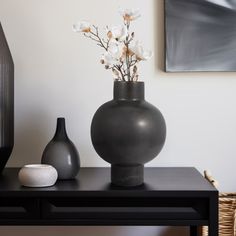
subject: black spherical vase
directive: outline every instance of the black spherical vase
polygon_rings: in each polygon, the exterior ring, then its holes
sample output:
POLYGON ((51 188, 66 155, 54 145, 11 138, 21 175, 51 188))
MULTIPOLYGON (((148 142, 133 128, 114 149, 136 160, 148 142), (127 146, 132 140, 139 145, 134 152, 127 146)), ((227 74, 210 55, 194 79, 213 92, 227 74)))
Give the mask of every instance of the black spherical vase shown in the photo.
POLYGON ((94 148, 100 157, 111 164, 111 182, 116 185, 128 187, 141 185, 143 183, 144 169, 144 164, 155 158, 161 150, 164 144, 166 136, 166 128, 165 121, 160 111, 155 107, 144 100, 144 82, 132 82, 114 81, 114 99, 102 105, 96 112, 93 118, 91 126, 91 137, 94 148))
POLYGON ((13 61, 7 41, 0 23, 0 174, 5 166, 12 152, 13 147, 14 143, 14 66, 13 61))

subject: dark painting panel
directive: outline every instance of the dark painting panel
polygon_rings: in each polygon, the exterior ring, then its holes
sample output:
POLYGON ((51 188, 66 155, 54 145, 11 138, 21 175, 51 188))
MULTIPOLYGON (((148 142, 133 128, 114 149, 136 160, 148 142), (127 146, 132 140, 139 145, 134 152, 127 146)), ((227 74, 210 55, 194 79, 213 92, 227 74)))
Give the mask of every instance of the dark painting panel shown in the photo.
POLYGON ((236 71, 236 0, 165 0, 165 14, 166 46, 166 71, 170 72, 199 71, 236 71))

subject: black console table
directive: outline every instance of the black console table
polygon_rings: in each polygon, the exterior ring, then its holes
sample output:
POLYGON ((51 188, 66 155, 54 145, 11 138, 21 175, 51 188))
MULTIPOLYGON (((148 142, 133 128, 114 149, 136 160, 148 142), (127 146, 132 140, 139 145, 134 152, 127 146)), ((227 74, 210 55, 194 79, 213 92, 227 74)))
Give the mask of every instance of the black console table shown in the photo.
POLYGON ((58 181, 55 186, 47 188, 30 188, 22 187, 19 182, 17 177, 19 168, 6 168, 0 178, 0 225, 153 225, 190 226, 190 235, 197 236, 197 226, 204 225, 209 225, 209 236, 218 236, 218 192, 211 184, 207 182, 195 168, 145 168, 145 184, 138 187, 126 189, 110 185, 109 181, 110 177, 110 168, 81 168, 78 179, 69 181, 58 181))

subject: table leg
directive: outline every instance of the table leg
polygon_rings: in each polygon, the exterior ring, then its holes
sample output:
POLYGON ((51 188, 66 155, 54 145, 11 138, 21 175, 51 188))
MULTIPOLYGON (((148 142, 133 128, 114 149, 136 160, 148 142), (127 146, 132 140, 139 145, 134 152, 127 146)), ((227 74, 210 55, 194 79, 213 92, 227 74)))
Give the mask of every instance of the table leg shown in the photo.
POLYGON ((210 200, 209 215, 209 224, 208 231, 209 229, 208 235, 211 236, 218 236, 218 227, 219 229, 218 220, 218 193, 217 193, 212 196, 211 196, 210 200))
POLYGON ((190 226, 190 236, 198 236, 198 227, 196 226, 190 226))

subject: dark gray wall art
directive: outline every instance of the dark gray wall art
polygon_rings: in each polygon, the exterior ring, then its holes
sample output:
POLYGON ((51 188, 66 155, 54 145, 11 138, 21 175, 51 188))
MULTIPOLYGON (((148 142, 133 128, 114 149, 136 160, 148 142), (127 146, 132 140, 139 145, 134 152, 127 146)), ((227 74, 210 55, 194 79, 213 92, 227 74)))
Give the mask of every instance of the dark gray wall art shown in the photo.
POLYGON ((236 0, 165 0, 165 13, 166 47, 166 71, 169 72, 194 71, 236 71, 236 0))

